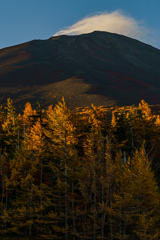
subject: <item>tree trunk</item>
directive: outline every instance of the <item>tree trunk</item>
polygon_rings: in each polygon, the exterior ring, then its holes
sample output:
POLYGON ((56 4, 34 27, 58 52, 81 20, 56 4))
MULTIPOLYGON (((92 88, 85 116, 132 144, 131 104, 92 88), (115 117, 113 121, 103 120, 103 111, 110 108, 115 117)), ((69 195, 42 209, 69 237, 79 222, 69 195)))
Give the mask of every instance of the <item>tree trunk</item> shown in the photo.
POLYGON ((67 182, 67 149, 66 134, 66 129, 65 131, 65 187, 66 185, 65 190, 65 229, 67 229, 65 233, 65 240, 68 240, 68 197, 67 182))

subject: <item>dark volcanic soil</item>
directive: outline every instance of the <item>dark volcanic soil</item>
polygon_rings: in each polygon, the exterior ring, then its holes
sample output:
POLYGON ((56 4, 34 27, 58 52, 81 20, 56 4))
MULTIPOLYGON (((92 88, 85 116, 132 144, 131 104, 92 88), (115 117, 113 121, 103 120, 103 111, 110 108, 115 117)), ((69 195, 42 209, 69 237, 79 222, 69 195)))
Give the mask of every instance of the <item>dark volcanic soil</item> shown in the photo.
POLYGON ((160 50, 138 41, 121 35, 104 32, 95 32, 76 36, 65 36, 53 37, 47 40, 35 40, 30 42, 0 50, 0 104, 4 104, 9 97, 13 99, 16 105, 23 105, 29 100, 33 105, 38 101, 44 106, 55 104, 64 97, 69 107, 73 109, 80 106, 84 107, 92 104, 105 106, 118 105, 125 105, 138 104, 142 98, 152 105, 160 103, 160 50))

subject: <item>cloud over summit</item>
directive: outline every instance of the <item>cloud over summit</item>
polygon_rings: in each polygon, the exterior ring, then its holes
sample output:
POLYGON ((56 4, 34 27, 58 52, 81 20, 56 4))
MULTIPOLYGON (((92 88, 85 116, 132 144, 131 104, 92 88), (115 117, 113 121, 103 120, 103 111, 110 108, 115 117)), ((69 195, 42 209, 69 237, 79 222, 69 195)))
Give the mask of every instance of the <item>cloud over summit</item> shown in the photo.
POLYGON ((149 32, 145 26, 138 22, 133 18, 129 16, 123 14, 121 11, 118 10, 113 12, 109 13, 106 12, 94 15, 95 16, 86 17, 71 26, 67 27, 63 30, 62 30, 58 32, 53 36, 64 35, 77 35, 85 33, 89 33, 97 30, 98 31, 104 31, 121 34, 126 36, 140 40, 146 42, 149 37, 149 32))

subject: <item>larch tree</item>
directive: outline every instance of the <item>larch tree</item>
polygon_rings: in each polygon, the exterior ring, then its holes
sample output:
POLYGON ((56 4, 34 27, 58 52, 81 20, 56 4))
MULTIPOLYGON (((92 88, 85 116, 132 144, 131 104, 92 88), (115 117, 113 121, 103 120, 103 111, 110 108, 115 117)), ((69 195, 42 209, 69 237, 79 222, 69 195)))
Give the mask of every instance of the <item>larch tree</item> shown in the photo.
POLYGON ((158 231, 157 227, 159 216, 159 205, 160 197, 158 191, 158 187, 156 182, 154 178, 154 175, 147 157, 146 156, 143 147, 141 150, 135 152, 134 156, 125 163, 122 162, 120 157, 116 162, 116 167, 117 169, 115 177, 116 189, 118 189, 114 192, 113 199, 114 197, 112 212, 115 223, 114 234, 117 239, 158 239, 158 231))
MULTIPOLYGON (((106 114, 102 107, 96 107, 92 105, 92 109, 86 109, 83 113, 86 124, 88 131, 86 135, 86 139, 84 141, 84 153, 83 160, 80 164, 83 172, 82 177, 79 181, 81 191, 83 198, 84 203, 85 201, 84 213, 84 217, 82 222, 82 226, 84 238, 90 238, 95 239, 98 237, 104 238, 105 215, 104 208, 104 203, 106 203, 105 196, 105 189, 104 185, 106 173, 105 168, 106 170, 106 158, 105 158, 107 150, 107 146, 109 130, 108 125, 106 121, 106 114), (101 233, 99 235, 99 229, 101 229, 101 233)), ((83 214, 80 212, 81 216, 83 214)))
POLYGON ((55 198, 54 200, 56 208, 62 223, 60 225, 62 233, 62 238, 69 239, 70 220, 69 213, 69 197, 70 193, 73 194, 73 188, 72 188, 74 181, 75 183, 77 178, 76 176, 77 174, 75 170, 77 163, 77 152, 75 147, 77 143, 77 139, 74 133, 75 131, 75 127, 72 120, 73 120, 71 112, 67 107, 65 103, 64 99, 57 104, 53 110, 48 112, 48 129, 46 129, 45 133, 49 143, 49 150, 51 154, 50 160, 49 162, 49 166, 53 173, 53 178, 55 182, 54 185, 55 193, 55 198))

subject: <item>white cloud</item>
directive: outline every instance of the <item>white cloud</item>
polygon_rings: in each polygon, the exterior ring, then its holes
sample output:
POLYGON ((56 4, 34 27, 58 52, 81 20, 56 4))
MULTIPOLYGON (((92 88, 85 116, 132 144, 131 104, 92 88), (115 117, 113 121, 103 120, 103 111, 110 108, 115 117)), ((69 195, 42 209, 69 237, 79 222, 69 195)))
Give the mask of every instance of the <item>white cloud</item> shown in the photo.
POLYGON ((140 22, 137 21, 133 18, 122 13, 122 12, 118 10, 113 12, 109 13, 106 12, 94 15, 94 16, 87 17, 79 21, 71 26, 66 27, 65 29, 58 32, 53 36, 64 35, 78 35, 80 34, 92 32, 97 30, 100 31, 104 31, 121 34, 126 36, 140 40, 145 42, 149 42, 151 40, 149 34, 150 36, 150 31, 140 22))

